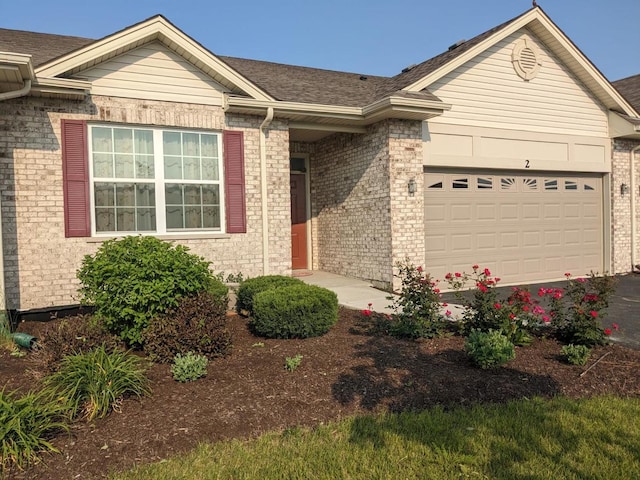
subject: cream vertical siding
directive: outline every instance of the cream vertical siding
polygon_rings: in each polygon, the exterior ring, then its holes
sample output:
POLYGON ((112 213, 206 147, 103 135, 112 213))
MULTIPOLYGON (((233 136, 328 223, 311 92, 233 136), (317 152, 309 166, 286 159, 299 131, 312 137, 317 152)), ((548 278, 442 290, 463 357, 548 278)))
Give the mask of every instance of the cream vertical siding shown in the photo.
POLYGON ((80 73, 81 77, 93 82, 92 94, 97 95, 198 104, 222 106, 224 88, 199 69, 159 43, 153 42, 114 58, 80 73))
POLYGON ((429 90, 445 102, 453 105, 453 109, 429 121, 435 124, 460 124, 493 128, 523 130, 534 132, 606 137, 608 133, 607 111, 547 48, 544 44, 526 29, 521 29, 485 51, 481 54, 429 86, 429 90), (513 67, 511 57, 514 45, 522 38, 535 43, 542 61, 542 65, 536 77, 527 82, 518 76, 513 67))

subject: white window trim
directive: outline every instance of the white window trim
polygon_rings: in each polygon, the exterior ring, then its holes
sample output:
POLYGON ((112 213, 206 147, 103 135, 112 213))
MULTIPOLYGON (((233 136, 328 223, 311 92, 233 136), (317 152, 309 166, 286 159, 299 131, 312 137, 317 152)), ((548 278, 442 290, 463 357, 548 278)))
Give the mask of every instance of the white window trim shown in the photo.
POLYGON ((224 163, 222 147, 223 138, 222 131, 185 129, 170 127, 151 127, 142 125, 126 124, 93 123, 88 125, 87 145, 88 149, 89 183, 90 190, 89 195, 91 230, 91 237, 95 237, 100 239, 121 237, 129 235, 140 235, 174 237, 198 237, 215 235, 226 236, 226 208, 224 163), (92 130, 94 127, 113 128, 125 128, 137 130, 147 130, 153 132, 154 157, 154 179, 117 178, 117 182, 142 183, 154 183, 156 194, 156 231, 120 231, 98 232, 96 228, 95 182, 113 182, 114 178, 108 179, 94 179, 92 130), (217 148, 220 196, 220 229, 197 229, 167 230, 166 221, 165 183, 203 184, 198 180, 188 180, 164 179, 163 141, 162 132, 177 132, 215 135, 218 137, 217 148))

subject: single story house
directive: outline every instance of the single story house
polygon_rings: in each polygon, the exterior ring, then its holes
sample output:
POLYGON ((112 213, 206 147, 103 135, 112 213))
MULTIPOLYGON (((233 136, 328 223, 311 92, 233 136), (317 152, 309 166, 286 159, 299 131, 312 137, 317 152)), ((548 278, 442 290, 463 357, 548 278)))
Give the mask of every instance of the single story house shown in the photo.
POLYGON ((508 284, 552 280, 593 271, 630 272, 637 259, 638 171, 634 164, 640 144, 639 108, 621 94, 538 6, 390 78, 332 71, 215 55, 162 16, 153 17, 97 40, 0 28, 0 129, 1 277, 6 308, 23 311, 77 304, 75 275, 84 255, 94 253, 105 239, 132 234, 148 234, 180 242, 212 262, 212 269, 249 275, 290 274, 297 269, 322 270, 364 279, 384 289, 399 287, 393 265, 407 258, 440 279, 449 271, 468 270, 473 263, 487 266, 508 284))

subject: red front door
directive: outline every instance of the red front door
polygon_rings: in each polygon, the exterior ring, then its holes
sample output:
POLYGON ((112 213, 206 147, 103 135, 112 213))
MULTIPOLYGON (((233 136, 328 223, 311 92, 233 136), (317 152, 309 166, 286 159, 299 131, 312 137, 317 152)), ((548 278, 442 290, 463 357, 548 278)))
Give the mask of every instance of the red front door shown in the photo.
POLYGON ((292 258, 292 269, 308 269, 307 256, 306 197, 305 174, 290 174, 291 196, 291 222, 292 258))

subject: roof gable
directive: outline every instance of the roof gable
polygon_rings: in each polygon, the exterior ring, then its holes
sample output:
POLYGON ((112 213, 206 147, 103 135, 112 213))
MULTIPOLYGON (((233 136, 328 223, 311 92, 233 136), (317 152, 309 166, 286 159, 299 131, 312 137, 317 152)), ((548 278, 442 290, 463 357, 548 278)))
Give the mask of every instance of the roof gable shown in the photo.
POLYGON ((535 7, 520 16, 477 36, 454 49, 431 59, 410 70, 409 75, 394 77, 395 86, 407 91, 420 91, 427 88, 441 78, 479 55, 486 50, 515 32, 526 27, 558 58, 564 63, 567 67, 594 95, 604 105, 610 109, 632 114, 633 108, 612 86, 604 76, 557 26, 549 18, 540 7, 535 7))
POLYGON ((39 77, 59 77, 68 78, 76 75, 80 72, 120 55, 152 42, 159 42, 195 66, 231 92, 262 100, 272 100, 272 97, 246 78, 242 76, 197 42, 185 34, 163 17, 158 15, 101 39, 85 45, 68 53, 50 60, 34 69, 39 77))

